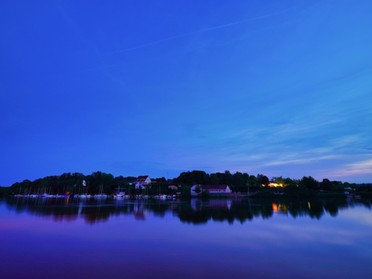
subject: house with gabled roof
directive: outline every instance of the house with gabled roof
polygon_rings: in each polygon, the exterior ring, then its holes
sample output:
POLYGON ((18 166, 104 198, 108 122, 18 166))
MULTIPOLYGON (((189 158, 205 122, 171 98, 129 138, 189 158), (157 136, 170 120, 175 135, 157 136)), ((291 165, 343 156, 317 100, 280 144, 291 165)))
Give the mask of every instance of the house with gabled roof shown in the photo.
POLYGON ((135 189, 145 189, 146 187, 150 187, 151 185, 151 180, 149 176, 138 176, 135 182, 135 189))

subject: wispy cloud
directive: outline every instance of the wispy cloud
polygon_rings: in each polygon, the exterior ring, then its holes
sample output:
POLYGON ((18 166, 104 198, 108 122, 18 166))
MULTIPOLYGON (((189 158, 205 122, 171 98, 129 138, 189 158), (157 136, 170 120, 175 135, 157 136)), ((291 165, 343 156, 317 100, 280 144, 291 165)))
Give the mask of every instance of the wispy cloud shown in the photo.
POLYGON ((292 154, 291 157, 293 158, 281 158, 276 160, 270 159, 267 163, 263 163, 262 166, 277 166, 284 165, 303 164, 307 164, 320 161, 334 159, 338 157, 338 155, 334 155, 314 156, 308 157, 304 156, 301 154, 292 154))
POLYGON ((352 176, 357 175, 372 174, 372 158, 364 160, 360 161, 359 161, 344 165, 340 170, 334 172, 332 175, 338 177, 352 176))

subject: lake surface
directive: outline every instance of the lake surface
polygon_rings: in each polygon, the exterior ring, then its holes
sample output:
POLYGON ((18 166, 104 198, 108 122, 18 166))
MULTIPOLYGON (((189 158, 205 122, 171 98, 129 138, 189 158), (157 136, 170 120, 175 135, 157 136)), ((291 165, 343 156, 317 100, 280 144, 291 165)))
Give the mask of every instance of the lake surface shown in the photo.
POLYGON ((228 200, 224 199, 180 201, 130 201, 126 200, 84 201, 69 199, 0 199, 0 278, 228 278, 372 278, 372 219, 371 202, 367 200, 337 200, 333 199, 319 200, 228 200))

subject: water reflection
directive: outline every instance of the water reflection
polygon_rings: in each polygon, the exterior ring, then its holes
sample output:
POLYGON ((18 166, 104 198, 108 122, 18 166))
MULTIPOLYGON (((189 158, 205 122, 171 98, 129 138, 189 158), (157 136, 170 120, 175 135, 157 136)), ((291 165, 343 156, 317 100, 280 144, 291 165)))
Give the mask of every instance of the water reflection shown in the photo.
POLYGON ((271 218, 276 214, 280 214, 295 218, 300 217, 307 217, 319 219, 324 215, 337 216, 338 210, 359 205, 371 208, 372 204, 371 200, 323 199, 265 199, 242 199, 238 200, 222 199, 211 199, 207 200, 197 199, 193 199, 186 201, 130 200, 109 200, 101 201, 91 200, 85 201, 69 199, 32 199, 12 198, 5 201, 9 210, 20 213, 25 212, 37 216, 52 217, 56 222, 65 221, 74 221, 82 217, 89 224, 107 221, 112 217, 125 216, 132 216, 137 220, 146 220, 148 213, 155 216, 164 217, 168 212, 179 218, 180 222, 195 224, 204 224, 210 221, 216 221, 232 223, 237 222, 243 223, 258 218, 271 218))

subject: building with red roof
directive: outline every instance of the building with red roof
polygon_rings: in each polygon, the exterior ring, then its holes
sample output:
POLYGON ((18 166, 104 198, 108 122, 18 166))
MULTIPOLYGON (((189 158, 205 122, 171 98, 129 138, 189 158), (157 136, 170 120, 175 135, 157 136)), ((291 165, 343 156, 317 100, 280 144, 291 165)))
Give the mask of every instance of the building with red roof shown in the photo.
POLYGON ((228 185, 202 185, 198 184, 193 186, 192 186, 190 190, 192 196, 197 196, 203 193, 203 192, 207 193, 211 195, 225 195, 233 193, 228 185))

